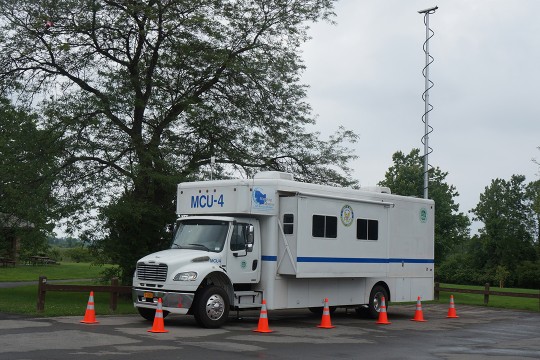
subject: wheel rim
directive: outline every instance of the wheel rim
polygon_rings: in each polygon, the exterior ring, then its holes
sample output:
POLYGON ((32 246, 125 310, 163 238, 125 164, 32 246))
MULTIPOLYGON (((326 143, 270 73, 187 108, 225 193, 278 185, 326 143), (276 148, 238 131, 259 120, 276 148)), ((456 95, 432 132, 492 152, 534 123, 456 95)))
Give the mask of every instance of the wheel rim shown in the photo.
POLYGON ((384 293, 382 292, 378 292, 374 295, 373 302, 373 308, 378 312, 380 312, 380 307, 382 304, 382 298, 384 297, 384 293))
POLYGON ((212 294, 208 299, 206 305, 206 313, 209 319, 214 320, 218 320, 223 316, 225 309, 225 304, 224 300, 221 296, 217 294, 212 294))

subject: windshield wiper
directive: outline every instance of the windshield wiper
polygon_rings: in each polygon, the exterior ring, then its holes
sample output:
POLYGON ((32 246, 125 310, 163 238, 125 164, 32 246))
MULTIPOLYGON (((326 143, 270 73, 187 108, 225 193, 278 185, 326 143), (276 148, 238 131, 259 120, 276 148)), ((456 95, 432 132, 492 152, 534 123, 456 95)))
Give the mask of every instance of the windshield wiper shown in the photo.
POLYGON ((172 248, 182 248, 182 246, 178 244, 174 243, 173 243, 171 247, 172 248))
POLYGON ((195 243, 192 243, 188 244, 188 245, 200 247, 204 248, 206 251, 210 252, 211 250, 209 248, 202 244, 195 243))

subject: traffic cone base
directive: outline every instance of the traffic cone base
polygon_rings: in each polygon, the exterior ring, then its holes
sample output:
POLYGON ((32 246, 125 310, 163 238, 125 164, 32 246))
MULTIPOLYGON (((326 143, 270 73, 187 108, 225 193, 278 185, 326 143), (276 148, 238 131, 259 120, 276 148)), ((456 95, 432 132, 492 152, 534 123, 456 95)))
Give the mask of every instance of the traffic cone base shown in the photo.
POLYGON ((95 313, 94 295, 93 291, 91 291, 89 296, 89 300, 88 301, 87 306, 83 320, 79 321, 82 323, 89 324, 96 324, 100 322, 96 320, 95 313))
POLYGON ((316 326, 319 328, 323 328, 328 329, 335 328, 335 326, 332 326, 331 322, 329 306, 328 305, 328 298, 325 298, 324 303, 324 305, 322 317, 320 325, 316 326))
POLYGON ((411 321, 421 322, 425 322, 428 320, 425 320, 423 316, 423 312, 421 304, 421 299, 419 295, 418 297, 416 307, 416 309, 414 317, 411 321))
POLYGON ((377 324, 386 325, 392 323, 388 320, 385 302, 385 298, 383 296, 381 302, 381 303, 378 320, 376 323, 377 324))
POLYGON ((162 306, 162 299, 158 297, 158 303, 155 315, 152 329, 146 331, 153 333, 165 333, 170 332, 164 328, 164 320, 162 306))
POLYGON ((460 318, 457 315, 455 307, 453 295, 451 295, 450 299, 450 303, 447 318, 460 318))
POLYGON ((262 305, 257 329, 254 329, 253 332, 266 333, 270 333, 274 331, 270 329, 269 330, 268 319, 268 315, 266 307, 266 302, 263 298, 262 303, 262 305))

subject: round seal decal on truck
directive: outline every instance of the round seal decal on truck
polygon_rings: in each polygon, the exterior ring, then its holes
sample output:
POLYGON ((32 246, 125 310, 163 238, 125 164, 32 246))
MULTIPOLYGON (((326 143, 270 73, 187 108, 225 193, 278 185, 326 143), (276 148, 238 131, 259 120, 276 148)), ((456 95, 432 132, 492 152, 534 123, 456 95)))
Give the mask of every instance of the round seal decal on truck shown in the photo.
POLYGON ((354 213, 352 207, 348 205, 344 205, 341 210, 341 214, 340 215, 341 221, 344 225, 348 227, 349 226, 353 223, 354 219, 354 213))
POLYGON ((426 223, 428 218, 428 212, 426 208, 421 208, 420 211, 419 216, 420 220, 422 223, 426 223))

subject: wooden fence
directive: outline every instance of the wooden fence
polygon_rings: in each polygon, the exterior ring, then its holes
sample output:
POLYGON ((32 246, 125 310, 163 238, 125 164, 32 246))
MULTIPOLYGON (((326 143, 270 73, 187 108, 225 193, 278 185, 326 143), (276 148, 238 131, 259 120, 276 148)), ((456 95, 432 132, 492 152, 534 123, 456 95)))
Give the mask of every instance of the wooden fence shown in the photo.
MULTIPOLYGON (((111 281, 111 285, 76 285, 54 284, 48 284, 46 276, 40 276, 38 286, 38 295, 37 308, 38 312, 44 311, 45 305, 45 296, 47 291, 83 292, 106 292, 110 293, 110 297, 109 308, 113 311, 117 310, 118 294, 130 294, 133 289, 129 286, 122 286, 118 285, 118 279, 114 277, 111 281)), ((480 294, 484 294, 484 305, 488 304, 490 295, 515 297, 534 298, 539 299, 539 311, 540 309, 540 289, 538 294, 495 291, 490 290, 490 286, 486 282, 484 290, 449 288, 440 287, 440 285, 437 281, 434 288, 434 299, 439 301, 439 293, 442 291, 447 292, 480 294)))
POLYGON ((109 306, 110 310, 115 311, 117 308, 118 298, 119 294, 130 294, 132 288, 129 286, 122 286, 118 284, 118 279, 114 277, 111 281, 111 285, 77 285, 55 284, 48 284, 46 276, 39 276, 38 291, 37 311, 40 312, 44 311, 45 305, 45 300, 46 292, 51 291, 80 292, 88 292, 92 291, 97 292, 106 292, 110 293, 110 299, 109 306))
POLYGON ((440 285, 437 281, 434 288, 434 299, 439 301, 439 292, 443 291, 446 292, 463 293, 480 294, 484 294, 484 304, 488 305, 490 295, 503 296, 516 297, 531 298, 535 298, 539 300, 539 311, 540 309, 540 289, 538 294, 526 293, 507 292, 499 291, 494 291, 490 290, 489 282, 485 284, 484 290, 466 289, 452 288, 448 288, 440 287, 440 285))

